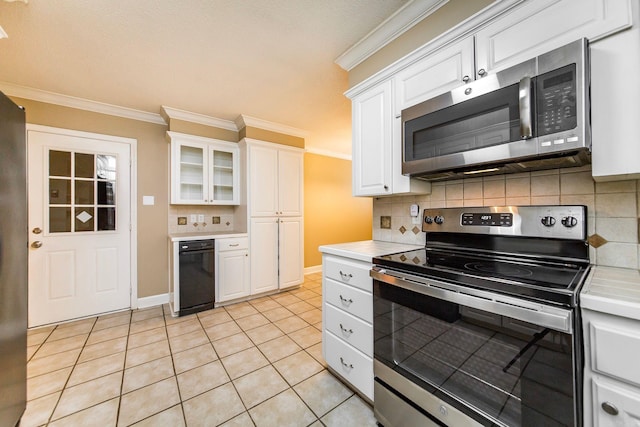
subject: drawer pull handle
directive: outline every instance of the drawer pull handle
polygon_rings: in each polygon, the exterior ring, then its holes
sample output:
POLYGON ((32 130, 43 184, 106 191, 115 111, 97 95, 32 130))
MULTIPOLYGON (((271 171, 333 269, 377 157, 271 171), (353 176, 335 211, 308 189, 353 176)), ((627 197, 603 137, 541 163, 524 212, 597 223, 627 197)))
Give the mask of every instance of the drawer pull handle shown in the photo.
POLYGON ((342 278, 342 279, 347 281, 351 279, 353 276, 353 275, 349 273, 350 274, 343 273, 340 269, 340 272, 339 272, 342 278))
POLYGON ((346 299, 341 295, 339 295, 340 300, 344 303, 349 304, 353 303, 353 300, 351 299, 346 299))
POLYGON ((229 244, 230 247, 236 247, 240 245, 237 243, 235 244, 229 244))
POLYGON ((353 365, 352 364, 348 364, 345 362, 344 361, 342 357, 340 357, 341 364, 345 367, 351 369, 353 369, 353 365))
POLYGON ((619 412, 616 406, 608 402, 603 402, 601 405, 602 409, 608 414, 614 416, 618 415, 619 412))
POLYGON ((352 329, 348 329, 344 328, 342 324, 340 323, 339 325, 341 330, 343 331, 341 332, 352 334, 353 332, 353 330, 352 329))

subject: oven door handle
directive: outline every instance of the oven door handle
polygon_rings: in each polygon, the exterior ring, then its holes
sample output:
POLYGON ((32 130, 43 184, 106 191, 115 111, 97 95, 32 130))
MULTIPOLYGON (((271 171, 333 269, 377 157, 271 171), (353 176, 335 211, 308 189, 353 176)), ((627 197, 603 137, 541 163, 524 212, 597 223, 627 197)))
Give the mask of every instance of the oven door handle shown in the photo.
POLYGON ((503 295, 446 283, 398 272, 391 273, 386 269, 374 266, 369 275, 374 279, 384 283, 438 299, 512 318, 547 328, 571 334, 573 330, 572 314, 571 310, 562 309, 503 295))

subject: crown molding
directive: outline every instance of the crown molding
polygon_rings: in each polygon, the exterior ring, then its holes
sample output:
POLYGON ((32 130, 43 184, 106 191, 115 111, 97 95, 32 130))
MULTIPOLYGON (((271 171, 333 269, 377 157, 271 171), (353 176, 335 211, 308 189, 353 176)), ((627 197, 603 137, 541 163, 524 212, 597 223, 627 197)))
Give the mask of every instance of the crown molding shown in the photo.
POLYGON ((240 128, 232 121, 226 120, 187 111, 165 106, 161 106, 161 115, 168 118, 190 122, 205 125, 237 132, 240 128))
POLYGON ((164 119, 158 114, 114 105, 61 94, 18 85, 6 82, 0 82, 0 90, 7 95, 72 108, 83 110, 130 119, 165 125, 164 119))
POLYGON ((328 150, 320 149, 312 147, 307 147, 309 148, 305 148, 305 152, 312 154, 341 159, 344 160, 352 161, 352 156, 344 153, 335 152, 328 150))
POLYGON ((307 138, 309 133, 307 131, 289 126, 268 121, 244 115, 241 115, 236 118, 235 123, 239 130, 248 126, 293 136, 303 138, 307 138))
POLYGON ((346 51, 339 56, 335 61, 344 70, 349 71, 407 31, 441 7, 446 4, 450 0, 411 0, 346 51))

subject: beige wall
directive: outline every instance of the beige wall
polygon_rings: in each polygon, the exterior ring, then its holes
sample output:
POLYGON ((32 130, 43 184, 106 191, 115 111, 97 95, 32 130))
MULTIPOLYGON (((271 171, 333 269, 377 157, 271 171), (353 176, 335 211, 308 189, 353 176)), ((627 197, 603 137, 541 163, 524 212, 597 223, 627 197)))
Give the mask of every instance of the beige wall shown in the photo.
POLYGON ((168 195, 168 161, 169 149, 165 136, 166 126, 133 120, 13 97, 14 102, 25 107, 27 123, 132 138, 137 139, 137 189, 138 201, 137 205, 138 281, 137 286, 139 298, 166 293, 168 280, 167 241, 168 195), (142 195, 150 195, 155 197, 155 206, 142 206, 142 195))
POLYGON ((305 195, 304 212, 304 230, 305 234, 304 251, 304 267, 321 266, 321 253, 317 250, 320 245, 340 243, 364 240, 370 240, 372 235, 372 199, 365 197, 353 197, 351 179, 351 161, 313 154, 305 153, 304 160, 304 191, 305 195))
POLYGON ((425 19, 354 68, 349 73, 349 87, 352 87, 425 44, 476 13, 493 2, 493 0, 449 0, 449 2, 425 19))

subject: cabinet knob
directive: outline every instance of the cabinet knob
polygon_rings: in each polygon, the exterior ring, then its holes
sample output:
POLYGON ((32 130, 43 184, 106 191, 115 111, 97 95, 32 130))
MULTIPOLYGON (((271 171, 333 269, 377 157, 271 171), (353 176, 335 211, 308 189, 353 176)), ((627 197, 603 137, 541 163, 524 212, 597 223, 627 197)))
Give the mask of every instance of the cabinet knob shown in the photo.
POLYGON ((346 281, 350 280, 353 276, 353 275, 349 273, 350 274, 343 273, 340 269, 339 273, 342 279, 346 281))
POLYGON ((462 80, 464 83, 468 83, 470 81, 470 77, 467 75, 465 75, 462 79, 462 80))
POLYGON ((384 185, 384 187, 383 187, 385 191, 388 191, 389 188, 388 185, 384 185))
POLYGON ((346 304, 350 304, 353 303, 353 300, 349 298, 349 299, 344 298, 342 295, 339 295, 340 300, 344 303, 346 304))
POLYGON ((616 406, 611 403, 607 402, 603 402, 601 405, 602 409, 608 414, 614 416, 618 415, 619 412, 616 406))
POLYGON ((353 365, 352 364, 348 364, 344 361, 342 357, 340 357, 340 361, 343 366, 350 369, 353 369, 353 365))
POLYGON ((343 333, 353 334, 353 330, 351 329, 347 329, 344 327, 343 326, 341 322, 339 325, 339 326, 343 333))
POLYGON ((478 70, 478 75, 481 77, 485 76, 487 73, 485 69, 482 68, 478 70))

